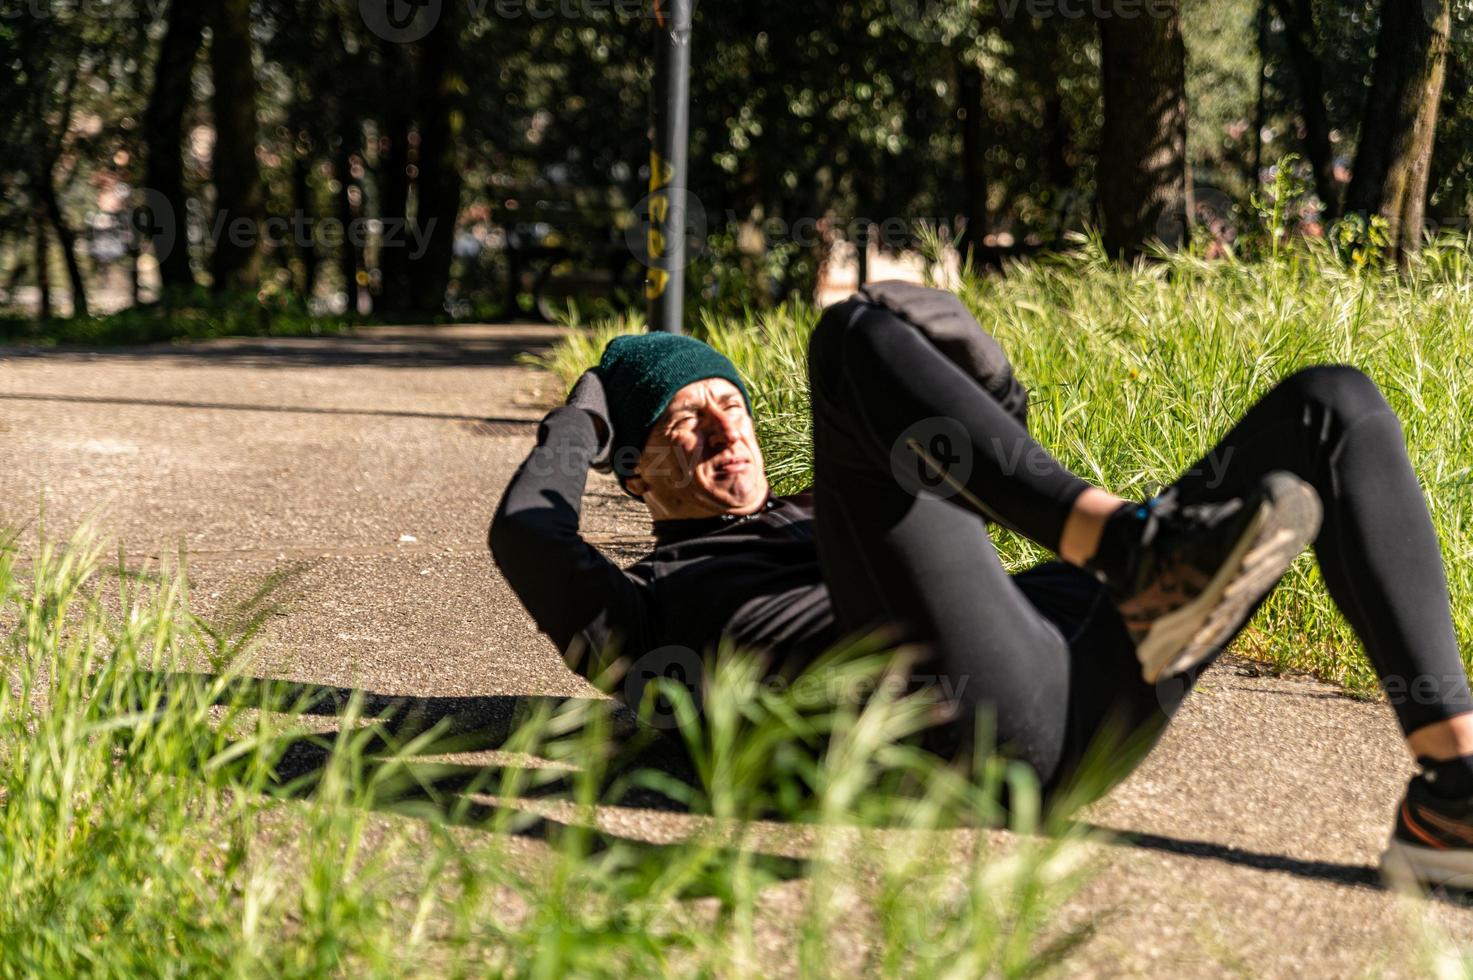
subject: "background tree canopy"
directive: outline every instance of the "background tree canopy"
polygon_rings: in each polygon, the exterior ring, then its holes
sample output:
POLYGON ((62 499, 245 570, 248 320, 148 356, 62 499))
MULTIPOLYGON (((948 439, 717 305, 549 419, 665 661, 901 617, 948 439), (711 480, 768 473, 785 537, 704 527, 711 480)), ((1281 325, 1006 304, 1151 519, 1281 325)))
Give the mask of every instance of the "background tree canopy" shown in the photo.
MULTIPOLYGON (((0 16, 6 116, 0 124, 0 300, 43 317, 144 303, 189 304, 209 290, 266 304, 409 318, 526 315, 530 299, 641 306, 640 215, 647 184, 649 79, 658 26, 645 0, 33 0, 0 16)), ((699 3, 695 17, 691 114, 692 295, 713 303, 761 304, 811 291, 838 242, 870 235, 885 249, 911 247, 918 223, 941 229, 980 265, 1068 244, 1070 234, 1099 227, 1110 253, 1129 258, 1155 240, 1212 254, 1251 249, 1246 214, 1267 196, 1279 159, 1297 153, 1289 212, 1301 233, 1320 236, 1344 213, 1382 219, 1388 258, 1414 253, 1428 227, 1462 229, 1473 212, 1473 6, 1471 0, 862 0, 840 5, 699 3)))

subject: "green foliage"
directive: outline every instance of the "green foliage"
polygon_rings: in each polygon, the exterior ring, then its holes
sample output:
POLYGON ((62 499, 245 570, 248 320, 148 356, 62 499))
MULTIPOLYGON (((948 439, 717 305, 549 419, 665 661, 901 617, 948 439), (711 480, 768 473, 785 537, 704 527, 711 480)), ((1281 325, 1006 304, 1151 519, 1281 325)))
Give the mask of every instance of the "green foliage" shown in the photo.
POLYGON ((1272 182, 1262 196, 1256 191, 1250 198, 1252 205, 1257 212, 1269 242, 1269 256, 1274 259, 1278 258, 1290 235, 1296 228, 1300 210, 1309 192, 1309 185, 1298 173, 1299 155, 1291 153, 1281 158, 1272 170, 1272 182))
POLYGON ((1389 246, 1388 223, 1382 215, 1374 215, 1369 219, 1358 213, 1351 213, 1337 223, 1331 240, 1336 256, 1351 269, 1378 269, 1383 267, 1389 246))
MULTIPOLYGON (((1027 5, 865 0, 827 7, 697 4, 692 44, 691 189, 704 211, 713 251, 688 281, 692 296, 734 312, 805 294, 820 267, 825 241, 778 235, 732 262, 728 240, 764 222, 927 220, 955 227, 966 197, 960 121, 968 111, 986 114, 981 157, 989 228, 1003 250, 1057 247, 1090 220, 1100 137, 1099 44, 1092 17, 1030 16, 1027 5), (963 106, 957 71, 976 67, 985 79, 979 106, 963 106)), ((565 250, 556 275, 568 292, 616 296, 605 305, 639 304, 637 288, 609 287, 648 188, 647 118, 651 36, 647 4, 471 4, 457 24, 463 90, 455 150, 462 172, 460 233, 477 239, 454 259, 451 311, 505 314, 506 241, 565 250)), ((394 172, 411 135, 405 126, 435 104, 410 79, 425 56, 424 44, 396 44, 373 34, 354 0, 254 0, 251 11, 259 74, 260 162, 268 215, 312 218, 309 241, 265 247, 263 283, 287 280, 298 293, 344 293, 343 251, 324 224, 351 214, 390 226, 412 209, 394 172)), ((156 1, 116 0, 105 4, 62 5, 44 17, 13 17, 0 35, 0 49, 14 76, 14 111, 0 127, 0 274, 30 287, 37 187, 49 173, 83 253, 91 230, 110 246, 82 256, 82 273, 95 287, 132 274, 119 249, 144 180, 148 91, 169 9, 156 1)), ((1220 195, 1245 207, 1260 182, 1253 166, 1261 134, 1265 161, 1300 150, 1301 98, 1281 19, 1270 16, 1260 51, 1257 0, 1183 0, 1191 174, 1199 200, 1220 195), (1257 105, 1260 74, 1265 81, 1262 119, 1257 105)), ((1326 107, 1337 163, 1350 165, 1370 74, 1382 0, 1313 0, 1313 40, 1326 82, 1326 107)), ((1469 45, 1453 43, 1427 213, 1445 227, 1473 215, 1469 45)), ((362 278, 380 310, 404 303, 397 258, 378 230, 370 235, 362 278)), ((186 199, 171 202, 176 213, 212 220, 209 161, 193 139, 185 149, 186 199)), ((1454 3, 1455 41, 1468 37, 1470 9, 1454 3)), ((199 85, 186 116, 191 125, 210 93, 199 85)), ((50 281, 58 288, 67 278, 53 246, 50 281)))
MULTIPOLYGON (((1276 262, 1208 261, 1182 254, 1131 268, 1114 268, 1092 240, 1070 254, 1010 266, 1006 275, 970 278, 960 291, 983 325, 998 337, 1031 391, 1030 426, 1036 438, 1072 470, 1115 493, 1142 498, 1195 463, 1255 400, 1294 369, 1321 363, 1348 363, 1362 368, 1378 383, 1403 421, 1407 442, 1441 537, 1462 649, 1473 652, 1473 479, 1466 448, 1473 421, 1468 395, 1468 351, 1473 348, 1473 293, 1468 286, 1469 240, 1447 237, 1435 242, 1404 276, 1385 271, 1371 257, 1345 262, 1337 244, 1286 238, 1276 262)), ((804 348, 818 311, 792 304, 761 316, 703 321, 702 335, 733 358, 749 383, 770 475, 778 492, 795 492, 812 479, 804 348)), ((1305 557, 1267 604, 1237 648, 1285 667, 1304 668, 1357 689, 1371 689, 1375 679, 1348 625, 1335 610, 1310 560, 1305 557)), ((625 324, 575 335, 546 357, 544 364, 569 381, 594 358, 611 331, 637 326, 625 324)), ((1004 532, 998 540, 1005 561, 1016 570, 1048 557, 1042 549, 1004 532)))
POLYGON ((312 315, 280 293, 269 302, 259 302, 256 296, 211 295, 202 290, 190 298, 175 297, 172 303, 136 306, 105 316, 54 320, 39 324, 32 318, 13 316, 0 318, 0 344, 109 346, 189 340, 203 340, 229 336, 312 336, 343 333, 352 329, 352 322, 342 317, 312 315))
MULTIPOLYGON (((633 732, 608 700, 534 701, 501 749, 502 764, 446 791, 436 779, 463 770, 437 760, 451 748, 441 724, 416 733, 365 713, 358 695, 335 701, 337 731, 316 734, 304 711, 321 711, 325 696, 294 684, 249 680, 246 642, 269 610, 269 583, 223 623, 206 625, 191 615, 182 576, 107 569, 89 536, 63 549, 43 540, 24 553, 11 537, 0 558, 0 976, 510 976, 514 977, 763 976, 801 959, 807 975, 1030 976, 1088 935, 1087 926, 1059 927, 1052 916, 1083 876, 1078 833, 1008 838, 957 828, 997 822, 996 788, 1013 786, 1015 830, 1037 828, 1034 788, 1018 769, 983 758, 973 772, 944 764, 907 743, 929 718, 930 702, 895 685, 905 665, 875 648, 837 651, 784 688, 767 683, 755 661, 727 651, 710 664, 704 723, 687 727, 698 779, 692 786, 631 762, 651 732, 633 732), (669 818, 675 837, 653 845, 608 835, 603 826, 618 813, 600 807, 636 786, 676 795, 692 812, 669 818), (317 770, 287 779, 286 757, 318 756, 317 770)), ((679 687, 666 692, 687 718, 695 708, 679 687)))

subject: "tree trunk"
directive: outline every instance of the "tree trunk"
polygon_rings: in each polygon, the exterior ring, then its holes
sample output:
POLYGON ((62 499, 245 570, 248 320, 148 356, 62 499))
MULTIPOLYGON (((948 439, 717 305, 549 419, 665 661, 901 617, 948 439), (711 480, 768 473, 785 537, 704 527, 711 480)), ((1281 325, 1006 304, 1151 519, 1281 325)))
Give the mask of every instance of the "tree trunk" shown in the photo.
POLYGON ((50 299, 50 281, 48 257, 49 243, 47 228, 48 223, 44 207, 38 201, 34 215, 34 260, 38 293, 38 320, 44 324, 52 318, 52 311, 50 299))
MULTIPOLYGON (((379 215, 385 224, 386 237, 379 254, 380 300, 385 309, 405 313, 412 305, 408 281, 408 270, 410 238, 407 233, 410 201, 411 138, 413 131, 413 112, 409 98, 396 99, 387 109, 384 123, 387 145, 381 164, 379 215), (401 229, 391 240, 387 234, 395 222, 403 222, 401 229)), ((403 44, 387 43, 381 47, 387 63, 403 76, 408 76, 412 69, 403 44)))
POLYGON ((1251 192, 1257 193, 1263 167, 1263 131, 1267 122, 1267 86, 1269 7, 1272 0, 1260 0, 1257 17, 1257 38, 1258 72, 1250 163, 1252 168, 1248 183, 1251 192))
POLYGON ((1048 57, 1046 76, 1042 81, 1044 86, 1044 123, 1047 134, 1045 169, 1053 203, 1059 214, 1059 221, 1053 235, 1061 241, 1066 217, 1059 209, 1075 182, 1071 160, 1073 141, 1068 114, 1064 111, 1063 94, 1060 83, 1066 59, 1061 31, 1057 24, 1045 22, 1043 28, 1049 35, 1047 47, 1048 57))
POLYGON ((173 209, 174 229, 149 229, 171 245, 158 256, 162 296, 174 289, 187 289, 195 285, 190 265, 185 218, 187 214, 182 148, 184 121, 192 96, 192 73, 203 39, 204 4, 193 0, 175 0, 169 6, 168 23, 155 70, 153 87, 144 117, 143 132, 146 145, 145 187, 167 201, 173 209))
POLYGON ((210 261, 215 291, 253 290, 258 285, 263 197, 256 156, 257 127, 255 101, 256 86, 250 29, 250 0, 214 0, 208 4, 212 34, 210 57, 214 84, 213 105, 216 136, 212 160, 213 178, 217 193, 216 240, 210 261))
POLYGON ((1180 245, 1185 238, 1185 170, 1187 125, 1185 87, 1185 51, 1180 22, 1180 0, 1155 3, 1153 10, 1166 12, 1168 16, 1102 17, 1100 22, 1104 118, 1097 181, 1105 247, 1110 256, 1129 258, 1139 253, 1149 238, 1162 234, 1168 245, 1180 245))
POLYGON ((1273 0, 1279 15, 1285 23, 1289 49, 1299 90, 1300 104, 1306 131, 1305 149, 1314 173, 1316 191, 1325 207, 1325 219, 1332 220, 1339 216, 1341 194, 1334 175, 1334 162, 1321 61, 1316 50, 1312 0, 1273 0))
POLYGON ((47 173, 38 176, 36 191, 44 207, 46 215, 57 235, 57 239, 62 251, 72 293, 72 317, 85 317, 89 315, 89 308, 84 277, 76 253, 76 236, 66 222, 48 169, 47 173))
POLYGON ((132 306, 139 306, 142 302, 142 294, 140 274, 140 252, 138 242, 135 237, 127 247, 128 260, 127 265, 127 274, 129 282, 130 300, 132 306))
MULTIPOLYGON (((299 139, 293 150, 291 177, 293 206, 307 230, 307 239, 294 242, 301 268, 301 276, 294 284, 302 305, 308 306, 312 298, 317 280, 319 262, 315 241, 312 237, 311 228, 316 215, 311 192, 310 173, 314 157, 310 146, 302 146, 299 139)), ((299 137, 305 135, 299 130, 293 130, 299 137)))
POLYGON ((463 123, 463 99, 465 88, 459 66, 459 22, 454 13, 459 5, 446 3, 442 19, 423 42, 417 90, 419 106, 420 142, 418 149, 418 190, 416 216, 419 246, 411 245, 408 267, 410 293, 414 309, 431 314, 442 313, 450 277, 454 237, 462 184, 457 143, 463 123))
POLYGON ((957 64, 957 80, 958 104, 956 112, 961 124, 963 198, 965 225, 962 237, 962 259, 978 269, 995 261, 984 244, 988 223, 988 189, 986 167, 987 142, 985 125, 984 84, 981 70, 973 63, 962 61, 957 64))
POLYGON ((334 161, 334 173, 338 187, 336 197, 338 218, 343 230, 342 240, 338 252, 339 271, 344 283, 346 306, 345 312, 351 318, 359 313, 359 288, 358 277, 360 262, 358 247, 354 241, 353 224, 356 216, 352 198, 353 181, 351 160, 352 154, 352 145, 346 135, 341 138, 338 153, 334 161))
POLYGON ((1428 4, 1385 0, 1371 89, 1367 98, 1352 178, 1346 200, 1347 210, 1379 215, 1386 219, 1393 255, 1402 264, 1420 248, 1436 121, 1446 71, 1451 23, 1449 0, 1429 0, 1428 4))

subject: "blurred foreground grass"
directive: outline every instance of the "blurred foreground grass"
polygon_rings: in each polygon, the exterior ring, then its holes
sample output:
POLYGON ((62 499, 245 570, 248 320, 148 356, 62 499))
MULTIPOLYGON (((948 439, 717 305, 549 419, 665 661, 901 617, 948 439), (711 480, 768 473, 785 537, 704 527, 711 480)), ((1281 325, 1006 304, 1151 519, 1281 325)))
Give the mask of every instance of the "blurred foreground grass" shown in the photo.
MULTIPOLYGON (((388 717, 368 718, 357 695, 332 705, 336 730, 322 733, 322 704, 299 685, 247 681, 250 638, 270 609, 265 593, 252 597, 228 631, 192 616, 181 576, 109 568, 86 536, 63 548, 44 541, 22 556, 12 541, 0 554, 0 976, 485 976, 545 977, 860 975, 954 977, 1030 975, 1067 954, 1089 925, 1058 926, 1052 914, 1082 880, 1078 835, 997 839, 971 827, 996 822, 998 786, 1013 787, 1015 829, 1035 827, 1027 776, 993 760, 964 773, 911 746, 930 706, 881 682, 893 661, 879 650, 844 650, 813 669, 821 684, 773 688, 750 660, 728 654, 713 667, 705 726, 690 726, 691 780, 640 765, 637 750, 652 730, 617 719, 612 700, 531 703, 501 747, 501 767, 448 766, 442 754, 455 748, 443 721, 417 731, 388 717), (603 805, 637 786, 675 801, 674 840, 649 845, 602 833, 603 805), (813 692, 875 691, 862 703, 813 692)), ((682 687, 666 692, 678 713, 694 711, 682 687)))

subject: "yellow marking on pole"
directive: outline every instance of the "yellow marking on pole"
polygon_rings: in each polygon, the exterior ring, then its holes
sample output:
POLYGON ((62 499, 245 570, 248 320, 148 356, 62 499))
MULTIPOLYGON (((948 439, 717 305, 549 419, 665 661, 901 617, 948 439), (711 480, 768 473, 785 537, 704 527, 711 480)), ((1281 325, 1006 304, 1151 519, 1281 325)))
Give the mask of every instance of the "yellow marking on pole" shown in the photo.
POLYGON ((651 192, 657 191, 671 183, 674 176, 674 166, 661 158, 656 150, 652 149, 650 156, 650 178, 649 187, 651 192))

